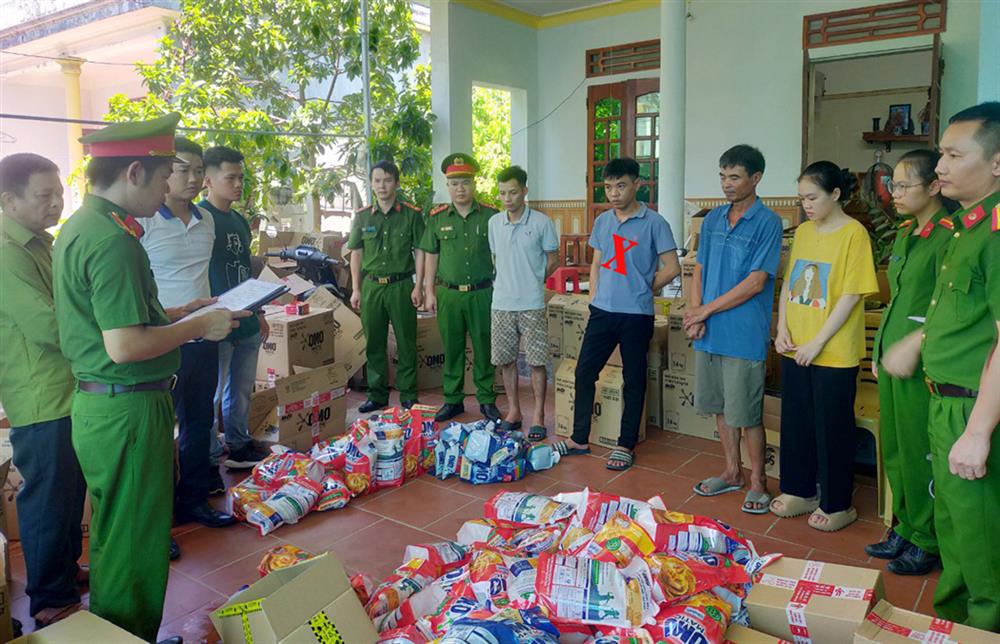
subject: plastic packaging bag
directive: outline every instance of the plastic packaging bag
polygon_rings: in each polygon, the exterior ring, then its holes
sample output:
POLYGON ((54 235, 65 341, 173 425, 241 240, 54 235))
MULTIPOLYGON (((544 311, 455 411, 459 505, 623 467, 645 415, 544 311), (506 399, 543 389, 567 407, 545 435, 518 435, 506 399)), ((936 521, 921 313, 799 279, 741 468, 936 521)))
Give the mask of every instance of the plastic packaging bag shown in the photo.
POLYGON ((582 552, 582 556, 616 564, 620 567, 626 567, 634 557, 643 557, 652 553, 655 548, 653 542, 643 527, 622 512, 617 512, 600 528, 588 545, 582 552))
POLYGON ((637 521, 653 539, 657 551, 679 551, 695 553, 705 553, 710 552, 732 555, 737 563, 745 564, 757 555, 744 536, 723 522, 706 517, 671 511, 645 508, 640 510, 636 517, 637 521))
POLYGON ((427 561, 422 559, 412 559, 399 567, 374 590, 366 606, 367 613, 373 619, 397 609, 404 601, 434 580, 434 571, 427 561))
POLYGON ((257 568, 261 578, 276 570, 288 567, 309 559, 313 557, 311 554, 295 546, 288 544, 283 544, 270 549, 265 554, 257 568))
POLYGON ((463 443, 469 432, 461 423, 454 423, 441 431, 435 449, 435 476, 442 480, 458 473, 462 456, 463 443))
POLYGON ((257 527, 263 537, 283 525, 296 523, 312 509, 322 491, 322 486, 310 478, 300 477, 283 484, 269 499, 260 503, 251 504, 247 512, 247 521, 257 527))
POLYGON ((251 505, 260 503, 270 497, 273 492, 270 488, 255 483, 252 476, 251 475, 229 490, 229 496, 231 501, 232 513, 239 520, 246 521, 247 517, 246 513, 251 505))
POLYGON ((499 492, 486 502, 484 509, 486 518, 494 521, 503 526, 521 528, 552 524, 570 519, 575 512, 575 507, 569 504, 559 503, 548 497, 524 493, 510 492, 499 492))
POLYGON ((440 644, 467 644, 471 642, 495 644, 559 644, 559 632, 547 618, 536 608, 531 610, 506 609, 494 614, 473 613, 456 621, 450 630, 440 639, 440 644))
POLYGON ((276 488, 291 480, 301 477, 308 478, 315 482, 320 482, 324 474, 324 467, 309 456, 300 452, 287 451, 281 454, 272 454, 253 467, 252 474, 254 482, 261 486, 272 488, 276 488))
POLYGON ((322 490, 316 504, 315 509, 319 511, 325 511, 343 508, 348 504, 351 498, 351 492, 341 474, 334 471, 328 471, 321 482, 322 490))
POLYGON ((381 424, 374 432, 377 459, 375 465, 375 472, 373 486, 375 490, 402 486, 404 479, 404 436, 402 428, 395 425, 381 424))
POLYGON ((665 510, 661 497, 654 497, 647 502, 640 501, 626 497, 591 491, 586 487, 581 492, 565 493, 559 494, 552 498, 557 501, 574 505, 576 509, 576 514, 572 523, 585 527, 594 532, 598 531, 615 513, 620 512, 633 519, 637 517, 640 510, 648 510, 653 508, 665 510))
POLYGON ((710 590, 716 586, 748 583, 751 579, 742 566, 723 556, 710 555, 716 564, 707 563, 701 556, 680 552, 672 553, 655 553, 646 558, 654 577, 661 586, 666 602, 678 602, 687 597, 710 590))
POLYGON ((373 482, 374 466, 376 459, 376 447, 374 438, 366 425, 362 428, 360 427, 352 433, 352 439, 346 453, 346 460, 344 468, 344 477, 347 485, 354 497, 361 496, 371 491, 373 482))
POLYGON ((311 458, 322 465, 328 470, 343 470, 346 463, 346 454, 352 439, 351 434, 346 434, 331 441, 322 441, 312 446, 310 453, 311 458))
POLYGON ((434 572, 433 576, 437 578, 451 571, 464 565, 469 559, 469 549, 458 543, 450 541, 438 542, 439 543, 410 545, 404 550, 404 560, 424 559, 434 572))

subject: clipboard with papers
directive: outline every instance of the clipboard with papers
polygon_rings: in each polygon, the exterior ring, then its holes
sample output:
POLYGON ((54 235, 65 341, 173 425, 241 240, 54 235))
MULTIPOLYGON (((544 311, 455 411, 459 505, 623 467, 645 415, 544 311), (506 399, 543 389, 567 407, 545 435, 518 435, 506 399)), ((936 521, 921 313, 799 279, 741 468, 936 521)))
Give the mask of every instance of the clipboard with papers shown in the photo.
POLYGON ((248 279, 235 287, 219 295, 216 303, 207 306, 198 311, 204 311, 223 308, 235 311, 241 310, 256 311, 266 304, 286 293, 290 290, 287 285, 268 282, 257 279, 248 279))

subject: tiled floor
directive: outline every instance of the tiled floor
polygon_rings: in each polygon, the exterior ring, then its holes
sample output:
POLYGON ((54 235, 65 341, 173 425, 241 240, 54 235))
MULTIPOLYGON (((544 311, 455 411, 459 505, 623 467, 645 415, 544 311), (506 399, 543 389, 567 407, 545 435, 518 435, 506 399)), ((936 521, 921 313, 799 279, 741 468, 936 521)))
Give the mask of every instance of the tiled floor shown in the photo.
MULTIPOLYGON (((691 487, 704 477, 717 474, 723 465, 719 443, 650 428, 637 453, 637 465, 623 474, 607 471, 603 457, 607 450, 595 447, 593 456, 570 457, 551 469, 508 485, 473 486, 453 478, 443 482, 426 476, 398 488, 357 499, 347 508, 331 512, 310 514, 297 525, 283 527, 265 538, 245 524, 214 530, 192 524, 176 527, 174 533, 182 549, 183 557, 172 565, 160 637, 179 634, 188 642, 215 642, 219 640, 207 616, 241 586, 258 579, 257 566, 265 549, 287 542, 314 553, 332 550, 345 564, 350 574, 360 570, 381 579, 399 565, 407 544, 454 538, 463 521, 482 516, 483 502, 501 488, 549 495, 586 487, 641 499, 660 493, 670 509, 717 517, 744 531, 762 552, 781 552, 791 556, 883 569, 886 562, 865 556, 863 546, 881 539, 884 529, 876 514, 876 492, 870 481, 859 481, 854 500, 862 520, 839 532, 828 534, 809 529, 805 517, 783 520, 771 515, 752 516, 740 511, 743 495, 736 493, 709 499, 694 494, 691 487)), ((939 572, 926 577, 900 577, 886 572, 884 579, 887 597, 895 606, 931 614, 932 599, 939 572)), ((11 548, 13 614, 30 630, 34 624, 28 615, 28 599, 24 593, 25 571, 19 543, 11 548)), ((351 392, 348 401, 348 421, 357 417, 356 406, 365 399, 362 393, 351 392)), ((459 420, 478 420, 478 406, 470 396, 465 403, 468 414, 459 420)), ((422 402, 435 405, 442 403, 439 391, 424 395, 422 402)), ((223 473, 232 485, 247 473, 223 473)), ((553 400, 550 388, 546 411, 551 425, 553 400)), ((522 401, 531 401, 527 383, 522 382, 522 401)), ((776 493, 777 481, 770 479, 771 492, 776 493)))

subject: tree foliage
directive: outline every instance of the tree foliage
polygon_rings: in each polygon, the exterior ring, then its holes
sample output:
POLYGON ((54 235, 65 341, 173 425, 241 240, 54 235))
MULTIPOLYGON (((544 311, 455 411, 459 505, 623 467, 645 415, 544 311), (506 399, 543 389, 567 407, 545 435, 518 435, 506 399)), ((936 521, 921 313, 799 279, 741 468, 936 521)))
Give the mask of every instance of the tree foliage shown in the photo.
MULTIPOLYGON (((108 120, 140 118, 175 110, 183 114, 182 126, 231 131, 191 135, 205 145, 227 145, 240 149, 246 157, 251 182, 246 207, 261 213, 271 193, 291 190, 297 200, 319 197, 329 200, 345 191, 344 179, 366 175, 369 160, 364 157, 360 8, 358 0, 182 0, 182 14, 160 43, 157 62, 137 65, 149 93, 137 102, 119 94, 111 99, 108 120), (309 133, 315 136, 274 136, 273 131, 309 133), (323 156, 340 151, 331 162, 323 156), (231 130, 261 132, 252 134, 235 133, 231 130)), ((432 194, 430 147, 431 126, 429 69, 413 67, 419 53, 419 42, 408 3, 398 0, 369 0, 369 33, 373 160, 392 157, 406 174, 404 188, 414 199, 428 202, 432 194)))
POLYGON ((511 163, 511 92, 500 89, 473 86, 472 101, 473 123, 473 157, 479 162, 480 170, 476 179, 477 193, 487 201, 498 202, 497 174, 511 163))

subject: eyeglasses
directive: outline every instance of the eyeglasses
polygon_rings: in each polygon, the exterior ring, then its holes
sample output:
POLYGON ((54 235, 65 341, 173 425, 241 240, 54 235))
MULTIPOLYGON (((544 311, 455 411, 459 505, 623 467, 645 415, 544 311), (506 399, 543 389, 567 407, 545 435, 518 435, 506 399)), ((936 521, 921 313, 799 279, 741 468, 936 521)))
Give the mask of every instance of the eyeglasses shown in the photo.
POLYGON ((908 189, 918 186, 928 185, 925 183, 913 183, 909 184, 900 182, 888 181, 886 186, 891 194, 895 194, 897 191, 901 194, 905 194, 908 189))

